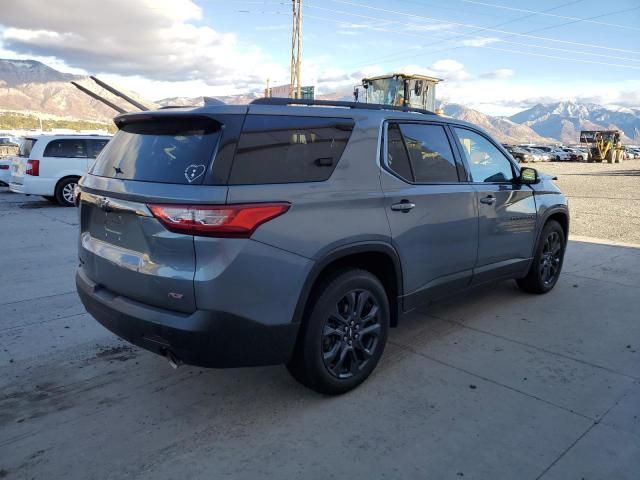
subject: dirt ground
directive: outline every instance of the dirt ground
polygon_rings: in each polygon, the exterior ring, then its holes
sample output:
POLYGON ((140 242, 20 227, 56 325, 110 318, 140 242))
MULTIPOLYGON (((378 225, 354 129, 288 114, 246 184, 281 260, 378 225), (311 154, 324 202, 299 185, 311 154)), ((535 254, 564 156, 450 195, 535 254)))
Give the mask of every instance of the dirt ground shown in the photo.
POLYGON ((569 162, 536 163, 529 165, 542 172, 558 176, 557 183, 568 197, 571 214, 571 224, 570 231, 572 236, 590 237, 629 243, 640 244, 640 159, 626 161, 620 164, 569 162))

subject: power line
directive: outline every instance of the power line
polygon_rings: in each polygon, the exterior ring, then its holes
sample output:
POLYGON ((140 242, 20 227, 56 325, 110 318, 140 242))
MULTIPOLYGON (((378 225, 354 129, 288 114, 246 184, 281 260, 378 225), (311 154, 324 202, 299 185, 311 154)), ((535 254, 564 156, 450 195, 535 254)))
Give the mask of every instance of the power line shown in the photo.
MULTIPOLYGON (((640 59, 625 57, 613 56, 609 54, 582 51, 541 45, 533 45, 529 43, 514 42, 492 37, 475 37, 471 34, 458 35, 454 37, 441 37, 432 35, 414 34, 403 31, 385 29, 381 26, 376 25, 364 24, 364 26, 374 30, 379 30, 406 36, 421 38, 433 38, 441 40, 450 41, 460 37, 468 36, 478 40, 487 40, 491 43, 502 42, 518 46, 523 46, 578 54, 585 55, 603 57, 613 59, 624 60, 636 62, 640 62, 640 59)), ((311 5, 307 5, 308 8, 314 8, 336 13, 344 13, 362 18, 377 20, 383 20, 375 17, 348 13, 311 5)), ((414 23, 408 24, 402 21, 384 20, 383 21, 385 25, 393 23, 411 27, 422 27, 423 25, 414 23)), ((310 18, 340 23, 349 26, 349 22, 337 20, 311 15, 306 15, 310 18)), ((462 45, 465 47, 481 47, 484 45, 462 45)), ((462 48, 460 47, 451 47, 437 51, 444 51, 453 48, 462 48)))
MULTIPOLYGON (((478 28, 498 33, 541 40, 568 44, 592 48, 597 48, 614 51, 619 51, 629 53, 640 54, 640 52, 636 51, 598 45, 544 37, 536 36, 524 33, 520 33, 489 28, 476 25, 450 21, 399 11, 392 10, 354 2, 345 0, 329 0, 329 1, 342 4, 398 15, 434 21, 436 22, 469 28, 478 28)), ((606 15, 640 9, 640 6, 620 11, 608 13, 606 15)), ((348 12, 334 10, 334 13, 339 13, 355 15, 348 12)), ((556 24, 553 28, 560 26, 556 24)), ((548 29, 553 27, 544 27, 548 29)), ((314 8, 322 8, 317 6, 314 8)))
MULTIPOLYGON (((495 8, 513 11, 529 13, 538 16, 545 16, 564 19, 572 20, 580 22, 584 22, 627 29, 631 30, 640 31, 640 28, 629 26, 597 21, 586 18, 581 18, 548 13, 547 11, 537 11, 524 9, 502 5, 487 3, 474 0, 458 0, 462 2, 495 8)), ((614 13, 609 13, 604 16, 612 15, 614 13)))
MULTIPOLYGON (((640 66, 612 63, 586 59, 579 59, 568 57, 564 57, 514 50, 501 49, 496 47, 491 47, 487 45, 479 45, 473 48, 484 48, 494 50, 555 59, 607 66, 613 66, 634 69, 640 69, 640 66)), ((413 34, 405 32, 378 27, 374 27, 374 29, 391 33, 415 37, 422 38, 422 35, 413 34)), ((346 25, 350 24, 347 22, 307 14, 306 17, 346 25)), ((544 48, 571 53, 575 53, 587 55, 593 55, 592 53, 549 47, 545 47, 535 46, 536 47, 544 48)), ((421 54, 413 55, 403 56, 394 56, 391 61, 396 61, 400 59, 411 58, 421 56, 421 54)), ((640 59, 628 59, 625 57, 613 57, 605 55, 599 55, 611 58, 629 60, 640 62, 640 59)), ((366 63, 360 63, 352 66, 354 68, 371 64, 371 61, 366 63)), ((383 58, 374 59, 375 63, 386 63, 383 58)), ((534 46, 515 42, 505 42, 525 46, 534 47, 534 46)), ((426 52, 431 54, 437 52, 426 52)))

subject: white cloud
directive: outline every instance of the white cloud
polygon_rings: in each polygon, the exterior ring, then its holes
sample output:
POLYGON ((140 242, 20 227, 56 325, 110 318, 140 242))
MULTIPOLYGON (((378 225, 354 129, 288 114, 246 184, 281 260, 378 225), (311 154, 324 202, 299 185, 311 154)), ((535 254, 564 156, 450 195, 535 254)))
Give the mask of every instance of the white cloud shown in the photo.
POLYGON ((461 41, 461 45, 472 47, 483 47, 499 41, 499 39, 495 37, 479 37, 461 41))
POLYGON ((504 79, 512 77, 515 73, 513 69, 502 68, 480 74, 480 78, 491 79, 504 79))
POLYGON ((55 7, 44 8, 41 0, 3 0, 3 13, 1 21, 0 38, 3 48, 22 55, 63 59, 68 66, 94 73, 104 73, 123 76, 139 76, 158 82, 200 82, 207 86, 243 89, 248 85, 252 88, 261 88, 268 76, 283 76, 284 68, 270 61, 266 53, 255 46, 242 44, 234 34, 225 33, 197 24, 202 17, 202 10, 191 0, 104 0, 97 2, 70 0, 57 0, 55 7))

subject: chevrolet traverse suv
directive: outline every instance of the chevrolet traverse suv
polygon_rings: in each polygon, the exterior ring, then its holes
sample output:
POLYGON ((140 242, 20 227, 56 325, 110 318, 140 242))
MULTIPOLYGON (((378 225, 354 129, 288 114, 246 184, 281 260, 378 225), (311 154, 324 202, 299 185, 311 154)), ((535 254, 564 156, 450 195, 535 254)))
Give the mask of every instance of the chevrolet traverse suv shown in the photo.
POLYGON ((236 367, 285 363, 294 377, 308 387, 326 394, 346 393, 367 378, 383 354, 389 328, 397 325, 403 314, 439 298, 485 282, 514 278, 526 292, 545 293, 554 288, 562 267, 569 222, 567 200, 550 179, 518 165, 496 141, 474 125, 422 111, 367 104, 263 98, 245 106, 210 105, 125 114, 115 118, 119 130, 80 182, 77 201, 80 219, 79 262, 75 283, 84 306, 101 324, 129 342, 167 357, 171 362, 210 367, 236 367))

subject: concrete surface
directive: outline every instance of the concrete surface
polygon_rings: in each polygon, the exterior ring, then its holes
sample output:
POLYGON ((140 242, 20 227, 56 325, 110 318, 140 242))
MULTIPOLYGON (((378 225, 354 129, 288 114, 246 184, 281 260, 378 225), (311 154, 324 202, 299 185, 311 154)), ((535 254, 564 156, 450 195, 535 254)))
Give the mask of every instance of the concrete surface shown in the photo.
POLYGON ((389 479, 638 479, 640 475, 640 247, 581 241, 570 242, 564 272, 555 290, 544 297, 521 294, 511 281, 490 285, 408 316, 392 334, 382 362, 369 380, 356 391, 338 398, 323 398, 293 382, 283 367, 207 371, 187 366, 174 372, 163 359, 119 341, 84 312, 74 292, 73 277, 76 254, 76 211, 0 190, 0 479, 218 479, 222 478, 389 479))

